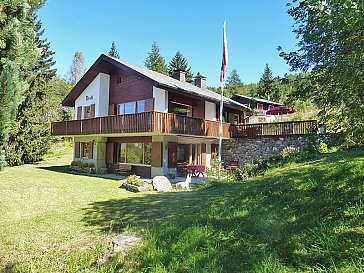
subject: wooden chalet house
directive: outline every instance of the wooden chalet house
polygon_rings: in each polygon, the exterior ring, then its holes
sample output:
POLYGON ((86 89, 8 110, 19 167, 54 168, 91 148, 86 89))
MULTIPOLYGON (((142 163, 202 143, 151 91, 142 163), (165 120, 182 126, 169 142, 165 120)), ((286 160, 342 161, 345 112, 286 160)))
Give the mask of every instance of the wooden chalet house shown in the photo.
POLYGON ((282 104, 268 100, 265 99, 252 97, 238 94, 237 94, 230 98, 252 109, 252 112, 246 112, 244 123, 248 124, 252 123, 273 122, 277 117, 276 116, 272 116, 266 115, 266 112, 273 107, 282 106, 282 104))
MULTIPOLYGON (((218 120, 220 95, 206 89, 206 77, 199 76, 195 78, 194 85, 185 82, 185 73, 177 70, 173 78, 102 54, 70 92, 63 101, 64 106, 75 107, 75 120, 52 123, 52 136, 69 136, 74 137, 74 161, 92 162, 98 171, 102 168, 106 168, 110 172, 114 172, 122 166, 130 166, 132 173, 146 177, 153 177, 157 175, 176 175, 188 164, 197 164, 209 167, 211 158, 216 155, 219 133, 219 124, 218 120)), ((231 123, 240 123, 243 119, 246 111, 252 111, 248 106, 224 97, 224 138, 231 138, 231 123)))

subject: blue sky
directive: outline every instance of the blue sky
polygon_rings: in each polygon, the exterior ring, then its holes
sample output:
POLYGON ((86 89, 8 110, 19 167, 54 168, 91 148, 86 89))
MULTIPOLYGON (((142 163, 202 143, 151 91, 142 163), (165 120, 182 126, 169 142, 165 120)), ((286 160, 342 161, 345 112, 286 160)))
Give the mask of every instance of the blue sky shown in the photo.
POLYGON ((229 57, 228 70, 237 69, 240 76, 245 83, 258 82, 267 62, 270 66, 274 76, 282 76, 289 71, 289 67, 278 55, 277 47, 281 46, 286 50, 294 50, 297 42, 292 31, 293 21, 287 13, 286 0, 262 0, 258 1, 240 0, 211 1, 203 0, 181 0, 177 1, 157 0, 153 1, 143 0, 87 0, 48 0, 44 7, 39 10, 38 14, 46 31, 45 36, 51 43, 52 50, 56 52, 55 58, 57 62, 56 67, 61 76, 65 75, 69 68, 74 52, 78 50, 84 53, 89 68, 101 53, 107 53, 114 39, 120 55, 123 60, 143 66, 153 41, 157 42, 164 57, 168 63, 179 49, 187 59, 194 73, 200 72, 207 77, 207 86, 219 86, 219 73, 222 55, 222 29, 224 18, 227 22, 227 34, 229 57))

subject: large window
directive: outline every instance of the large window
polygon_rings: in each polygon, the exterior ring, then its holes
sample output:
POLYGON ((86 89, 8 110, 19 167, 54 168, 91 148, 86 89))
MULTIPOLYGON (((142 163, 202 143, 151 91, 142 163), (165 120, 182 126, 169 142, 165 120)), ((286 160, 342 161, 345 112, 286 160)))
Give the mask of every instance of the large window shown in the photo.
POLYGON ((169 105, 170 112, 175 114, 180 115, 191 117, 192 117, 192 106, 171 101, 169 105))
POLYGON ((122 163, 141 164, 146 164, 150 165, 151 163, 151 144, 149 143, 120 143, 119 146, 118 162, 122 163))
POLYGON ((141 100, 139 101, 135 101, 126 103, 118 104, 118 113, 119 115, 124 114, 131 114, 136 113, 145 112, 145 100, 141 100))

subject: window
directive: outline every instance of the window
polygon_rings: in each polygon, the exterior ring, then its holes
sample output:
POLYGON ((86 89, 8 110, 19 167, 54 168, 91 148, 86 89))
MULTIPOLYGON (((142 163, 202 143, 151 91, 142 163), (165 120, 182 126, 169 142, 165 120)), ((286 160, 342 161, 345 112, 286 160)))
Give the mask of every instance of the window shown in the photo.
POLYGON ((136 103, 134 102, 131 102, 123 104, 125 105, 125 114, 131 114, 136 112, 136 103))
POLYGON ((171 113, 178 114, 176 115, 181 115, 185 116, 192 117, 192 106, 175 102, 170 102, 169 108, 171 113))
POLYGON ((120 144, 119 145, 119 149, 118 162, 121 163, 142 164, 146 164, 150 165, 151 163, 151 144, 149 143, 122 143, 120 144))
POLYGON ((139 101, 135 101, 126 103, 118 104, 118 113, 119 115, 124 114, 131 114, 136 113, 145 112, 145 100, 141 100, 139 101))
POLYGON ((117 113, 118 115, 125 114, 124 105, 125 104, 119 104, 117 109, 117 113))
POLYGON ((145 112, 145 100, 140 100, 142 101, 137 101, 137 112, 139 113, 141 112, 145 112))
POLYGON ((84 118, 91 118, 91 106, 84 106, 84 118))
POLYGON ((240 116, 236 114, 234 114, 233 120, 233 124, 239 124, 240 120, 240 116))
POLYGON ((123 77, 119 76, 117 78, 117 84, 120 84, 122 82, 122 78, 123 77))
POLYGON ((89 143, 82 142, 81 144, 82 146, 82 156, 83 158, 88 157, 89 153, 89 143))
POLYGON ((259 104, 258 102, 257 107, 258 110, 263 110, 263 104, 259 104))

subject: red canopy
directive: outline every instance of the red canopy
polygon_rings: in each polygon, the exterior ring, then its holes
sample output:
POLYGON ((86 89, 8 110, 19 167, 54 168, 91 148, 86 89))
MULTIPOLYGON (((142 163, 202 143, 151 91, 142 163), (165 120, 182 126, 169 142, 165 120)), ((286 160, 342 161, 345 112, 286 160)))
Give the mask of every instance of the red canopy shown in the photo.
POLYGON ((278 106, 270 109, 265 113, 269 115, 273 115, 290 114, 297 112, 295 111, 297 110, 292 107, 282 106, 278 106))

